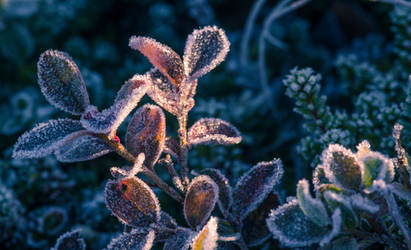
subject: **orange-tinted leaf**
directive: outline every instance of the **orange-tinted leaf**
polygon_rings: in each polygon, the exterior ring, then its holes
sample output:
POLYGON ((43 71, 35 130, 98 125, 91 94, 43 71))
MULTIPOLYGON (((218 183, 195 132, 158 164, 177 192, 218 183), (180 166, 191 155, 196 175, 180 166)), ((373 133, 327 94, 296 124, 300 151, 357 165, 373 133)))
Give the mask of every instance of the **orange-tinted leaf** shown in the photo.
POLYGON ((193 250, 212 250, 216 249, 217 245, 218 234, 217 231, 218 223, 216 217, 211 217, 209 221, 202 229, 193 240, 192 247, 193 250))

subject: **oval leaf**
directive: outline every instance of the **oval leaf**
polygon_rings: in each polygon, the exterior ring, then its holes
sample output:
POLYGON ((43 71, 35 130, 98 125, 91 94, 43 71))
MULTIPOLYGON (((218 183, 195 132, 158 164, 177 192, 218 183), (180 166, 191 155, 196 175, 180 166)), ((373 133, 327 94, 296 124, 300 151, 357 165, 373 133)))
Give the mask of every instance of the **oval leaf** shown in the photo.
POLYGON ((129 45, 132 49, 140 51, 144 55, 148 58, 151 63, 163 74, 172 82, 174 86, 178 87, 184 78, 184 74, 183 63, 179 55, 175 52, 169 47, 158 42, 151 38, 138 36, 139 37, 134 36, 130 38, 129 45))
POLYGON ((212 250, 216 249, 217 246, 218 232, 217 233, 218 222, 216 217, 211 217, 207 224, 203 227, 201 231, 197 234, 193 240, 192 245, 192 250, 212 250))
POLYGON ((224 60, 229 50, 230 44, 224 31, 215 26, 207 26, 198 30, 194 30, 192 34, 189 35, 186 44, 183 58, 184 64, 184 72, 186 76, 190 76, 193 79, 198 78, 212 70, 214 68, 224 60))
POLYGON ((102 156, 112 151, 112 150, 104 141, 97 137, 96 137, 89 133, 85 133, 68 141, 67 141, 62 145, 55 150, 55 154, 58 161, 63 162, 74 162, 85 161, 97 158, 102 156))
POLYGON ((147 92, 150 98, 166 110, 176 116, 179 112, 178 104, 179 102, 179 95, 176 87, 172 84, 168 78, 161 74, 156 68, 147 73, 147 76, 150 81, 150 87, 147 92))
POLYGON ((374 180, 382 179, 388 183, 392 182, 394 178, 394 166, 392 161, 381 154, 377 152, 368 152, 361 157, 360 160, 363 164, 362 165, 362 183, 365 188, 367 188, 371 186, 374 180))
POLYGON ((52 153, 57 148, 61 145, 66 141, 73 137, 77 136, 79 133, 83 133, 85 131, 80 122, 76 120, 68 119, 59 119, 55 120, 51 120, 46 123, 42 123, 38 125, 31 130, 27 132, 20 136, 17 142, 14 147, 13 152, 13 158, 36 158, 43 157, 52 153))
POLYGON ((151 223, 160 221, 160 208, 158 200, 154 193, 146 183, 135 177, 128 177, 123 179, 113 180, 109 180, 106 185, 105 192, 106 205, 120 221, 126 224, 137 227, 148 227, 151 223))
POLYGON ((259 163, 243 175, 239 180, 233 192, 233 204, 232 208, 234 214, 242 219, 246 217, 250 212, 256 209, 261 202, 265 199, 267 195, 273 191, 274 186, 278 184, 283 174, 282 162, 278 159, 274 159, 273 161, 267 162, 261 162, 259 163))
POLYGON ((225 211, 227 212, 231 206, 232 202, 232 189, 227 179, 220 171, 216 169, 209 168, 201 171, 201 173, 209 176, 217 184, 219 191, 219 195, 218 204, 220 208, 220 210, 224 212, 225 211))
POLYGON ((109 250, 125 250, 129 249, 138 250, 147 250, 151 249, 155 238, 155 234, 154 230, 150 230, 149 232, 143 229, 134 229, 129 233, 124 233, 119 236, 119 237, 112 239, 110 243, 107 247, 106 249, 109 250))
POLYGON ((166 250, 188 250, 192 242, 193 237, 196 236, 194 232, 188 229, 182 228, 178 228, 175 235, 174 236, 169 238, 165 243, 163 249, 166 250))
POLYGON ((186 220, 191 227, 194 228, 200 227, 206 222, 214 208, 215 204, 218 199, 218 187, 214 181, 210 177, 203 175, 194 178, 188 187, 184 203, 184 215, 186 220))
POLYGON ((89 105, 89 99, 85 85, 81 74, 77 66, 68 54, 54 50, 48 50, 42 54, 37 64, 38 70, 38 80, 42 93, 51 104, 62 110, 78 116, 83 113, 89 105))
POLYGON ((203 118, 198 121, 189 129, 188 134, 188 141, 191 146, 195 145, 204 144, 224 144, 222 145, 236 144, 240 143, 242 138, 238 130, 232 125, 227 122, 220 119, 212 118, 203 118))
POLYGON ((80 237, 79 231, 75 230, 76 231, 67 232, 62 235, 58 238, 55 246, 50 250, 84 250, 86 249, 86 245, 84 241, 85 240, 80 237))

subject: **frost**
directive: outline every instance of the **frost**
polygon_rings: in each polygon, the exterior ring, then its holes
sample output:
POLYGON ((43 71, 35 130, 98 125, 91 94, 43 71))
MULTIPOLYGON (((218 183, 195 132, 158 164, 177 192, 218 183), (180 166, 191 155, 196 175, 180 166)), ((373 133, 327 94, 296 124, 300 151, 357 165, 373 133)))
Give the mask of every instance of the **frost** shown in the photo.
POLYGON ((214 181, 209 177, 205 175, 201 175, 193 179, 188 187, 184 202, 184 214, 185 218, 189 225, 193 228, 197 228, 202 226, 206 222, 214 208, 216 203, 218 199, 218 187, 214 181))
POLYGON ((342 220, 341 211, 339 208, 335 210, 332 216, 332 231, 325 237, 320 241, 320 246, 325 246, 323 245, 327 244, 335 237, 340 233, 342 225, 342 220))
POLYGON ((370 149, 371 147, 368 141, 366 140, 363 141, 359 144, 356 146, 357 150, 357 153, 356 154, 358 158, 364 157, 363 156, 371 151, 370 149))
POLYGON ((169 112, 175 115, 179 114, 178 102, 179 104, 179 98, 178 89, 171 82, 168 78, 161 74, 156 68, 147 73, 147 76, 151 83, 149 88, 147 92, 150 98, 163 108, 169 112))
POLYGON ((315 191, 319 191, 320 187, 325 184, 330 184, 329 180, 326 178, 324 170, 325 169, 321 166, 323 165, 318 165, 315 169, 313 173, 313 177, 312 181, 314 186, 315 191))
POLYGON ((158 200, 154 193, 146 183, 135 177, 128 177, 123 179, 113 180, 109 180, 106 185, 105 192, 106 205, 120 221, 126 224, 137 227, 147 227, 152 223, 160 221, 160 208, 158 200))
POLYGON ((132 49, 140 51, 144 55, 148 58, 151 63, 164 75, 171 81, 174 86, 178 87, 184 78, 184 72, 183 63, 179 55, 169 47, 158 42, 151 38, 138 36, 139 37, 134 36, 130 38, 129 45, 132 49))
POLYGON ((375 213, 379 211, 379 205, 366 198, 359 194, 355 194, 355 195, 350 196, 350 200, 352 207, 366 211, 370 213, 375 213))
POLYGON ((188 250, 190 246, 195 235, 195 232, 185 228, 178 228, 175 235, 167 240, 164 245, 163 250, 188 250))
POLYGON ((319 199, 314 199, 311 195, 309 191, 309 185, 307 180, 303 179, 298 182, 297 187, 297 192, 296 190, 298 201, 299 201, 299 205, 304 214, 319 226, 325 226, 330 224, 330 220, 328 216, 327 212, 321 200, 319 199))
POLYGON ((141 153, 145 153, 145 160, 144 162, 146 166, 151 168, 157 161, 163 149, 165 142, 166 129, 164 112, 158 106, 147 104, 138 109, 135 113, 127 128, 126 139, 126 146, 128 151, 135 156, 141 153))
POLYGON ((273 191, 274 186, 278 184, 283 174, 282 162, 278 159, 274 159, 273 161, 267 162, 261 162, 259 163, 243 175, 239 180, 233 192, 233 204, 232 209, 234 214, 242 219, 246 217, 250 212, 256 209, 261 202, 265 199, 267 195, 273 191))
POLYGON ((388 187, 392 193, 393 193, 399 197, 400 198, 405 200, 409 202, 411 202, 411 193, 410 191, 405 189, 401 184, 397 183, 393 183, 393 184, 388 185, 388 187))
POLYGON ((56 120, 51 120, 46 123, 42 123, 38 125, 31 130, 27 132, 20 136, 17 142, 14 147, 13 152, 13 158, 36 158, 43 157, 50 154, 57 148, 73 137, 77 136, 85 131, 80 122, 76 120, 68 119, 58 119, 56 120))
POLYGON ((125 83, 118 93, 114 103, 112 106, 98 113, 96 106, 89 106, 85 113, 82 115, 81 120, 82 125, 89 130, 98 133, 110 133, 110 136, 114 136, 117 129, 129 114, 137 105, 146 92, 149 86, 146 76, 136 75, 131 79, 125 83))
POLYGON ((189 129, 188 134, 188 141, 191 146, 195 145, 204 144, 224 144, 222 145, 236 144, 240 143, 242 138, 238 130, 233 126, 227 122, 220 119, 212 118, 203 118, 198 121, 189 129))
POLYGON ((145 232, 144 230, 133 229, 130 233, 124 233, 119 236, 119 237, 112 239, 106 250, 125 250, 129 249, 136 250, 150 250, 153 244, 155 236, 155 234, 154 230, 150 230, 149 232, 145 232))
POLYGON ((361 162, 359 162, 356 156, 349 150, 340 145, 336 144, 330 144, 326 150, 322 154, 322 164, 324 171, 325 175, 330 181, 338 186, 349 189, 359 189, 361 185, 361 162))
POLYGON ((180 146, 178 142, 173 138, 168 136, 166 136, 165 141, 165 143, 163 151, 168 154, 169 154, 175 158, 175 159, 179 159, 180 151, 180 146))
POLYGON ((194 30, 193 33, 188 36, 183 57, 184 65, 184 72, 187 77, 191 77, 191 79, 199 78, 214 68, 224 60, 229 50, 230 44, 223 30, 215 26, 207 26, 198 30, 194 30))
POLYGON ((355 228, 358 224, 358 219, 351 206, 351 204, 348 198, 342 195, 335 193, 331 191, 328 191, 324 192, 324 197, 327 203, 328 203, 328 207, 332 210, 336 210, 338 207, 341 211, 341 215, 343 219, 344 227, 350 229, 350 230, 355 228))
POLYGON ((73 230, 75 231, 67 232, 65 233, 58 238, 55 247, 50 249, 53 250, 84 250, 86 249, 86 245, 84 241, 80 236, 80 234, 78 230, 73 230))
POLYGON ((112 151, 112 149, 102 140, 88 133, 86 133, 67 141, 62 145, 57 148, 54 152, 58 161, 65 162, 74 162, 85 161, 97 158, 102 156, 112 151))
POLYGON ((217 233, 218 222, 216 217, 211 217, 207 224, 203 227, 201 231, 197 234, 193 240, 192 245, 192 250, 213 250, 217 248, 218 232, 217 233))
POLYGON ((132 177, 136 175, 138 172, 142 171, 143 163, 145 159, 144 153, 140 153, 137 157, 137 158, 133 166, 125 166, 121 168, 115 167, 110 168, 110 171, 113 177, 116 178, 132 177))
POLYGON ((342 249, 351 250, 359 250, 359 247, 357 242, 355 238, 353 238, 348 236, 346 237, 340 237, 334 240, 328 244, 320 248, 320 250, 344 250, 342 249))
POLYGON ((363 155, 360 159, 362 163, 362 182, 364 187, 367 188, 371 186, 374 180, 378 179, 382 179, 389 183, 393 181, 395 172, 394 171, 394 166, 392 161, 381 154, 377 152, 370 152, 363 155))
POLYGON ((89 104, 89 99, 83 79, 77 66, 68 54, 54 50, 47 50, 46 52, 42 53, 37 64, 38 70, 38 82, 43 94, 50 103, 62 110, 78 116, 83 113, 89 104))
POLYGON ((207 175, 212 179, 214 180, 218 187, 219 193, 219 195, 218 204, 221 211, 228 211, 231 206, 232 202, 232 189, 227 179, 220 171, 216 169, 209 168, 201 171, 201 173, 207 175))

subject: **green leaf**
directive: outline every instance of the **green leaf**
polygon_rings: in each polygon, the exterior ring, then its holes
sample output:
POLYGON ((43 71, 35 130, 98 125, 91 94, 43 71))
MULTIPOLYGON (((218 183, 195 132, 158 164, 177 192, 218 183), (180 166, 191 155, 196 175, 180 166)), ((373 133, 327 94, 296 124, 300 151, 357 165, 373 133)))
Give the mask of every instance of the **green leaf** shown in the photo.
POLYGON ((388 183, 392 182, 394 178, 394 166, 392 161, 378 152, 368 152, 361 157, 360 160, 363 164, 362 167, 362 182, 364 187, 367 188, 371 186, 374 180, 382 179, 388 183))
POLYGON ((343 221, 344 228, 351 230, 357 227, 359 222, 355 213, 353 210, 351 205, 349 199, 344 196, 340 194, 335 193, 331 191, 327 191, 324 193, 324 197, 327 203, 329 208, 333 211, 338 208, 340 208, 343 221))

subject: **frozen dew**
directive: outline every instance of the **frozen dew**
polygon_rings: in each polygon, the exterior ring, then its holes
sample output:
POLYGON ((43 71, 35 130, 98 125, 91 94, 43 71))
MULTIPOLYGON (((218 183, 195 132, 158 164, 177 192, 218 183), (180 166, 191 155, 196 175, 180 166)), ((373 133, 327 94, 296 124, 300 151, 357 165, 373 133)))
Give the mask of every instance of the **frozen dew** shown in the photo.
POLYGON ((192 244, 192 250, 213 250, 217 248, 218 232, 217 233, 218 222, 216 217, 211 217, 207 224, 203 227, 201 231, 194 237, 192 244))
POLYGON ((84 250, 86 249, 86 245, 84 241, 85 240, 80 237, 80 234, 78 230, 73 230, 75 231, 67 232, 65 233, 58 238, 56 244, 51 250, 84 250))
POLYGON ((108 246, 107 246, 106 250, 125 250, 129 249, 138 250, 147 250, 151 249, 155 238, 155 234, 154 230, 147 231, 143 229, 134 229, 129 233, 124 233, 119 236, 119 237, 112 239, 108 246))
POLYGON ((364 157, 363 156, 371 151, 371 147, 368 141, 366 140, 363 141, 359 144, 356 146, 357 152, 356 154, 358 158, 364 157))
POLYGON ((217 169, 209 168, 202 170, 201 173, 207 175, 217 184, 219 191, 219 195, 218 204, 220 209, 224 214, 224 212, 229 210, 232 204, 232 189, 227 178, 217 169))
POLYGON ((188 134, 188 141, 191 146, 195 145, 208 144, 223 144, 221 145, 237 144, 241 142, 242 138, 238 130, 234 126, 227 122, 220 119, 214 118, 203 118, 198 121, 189 129, 188 134))

